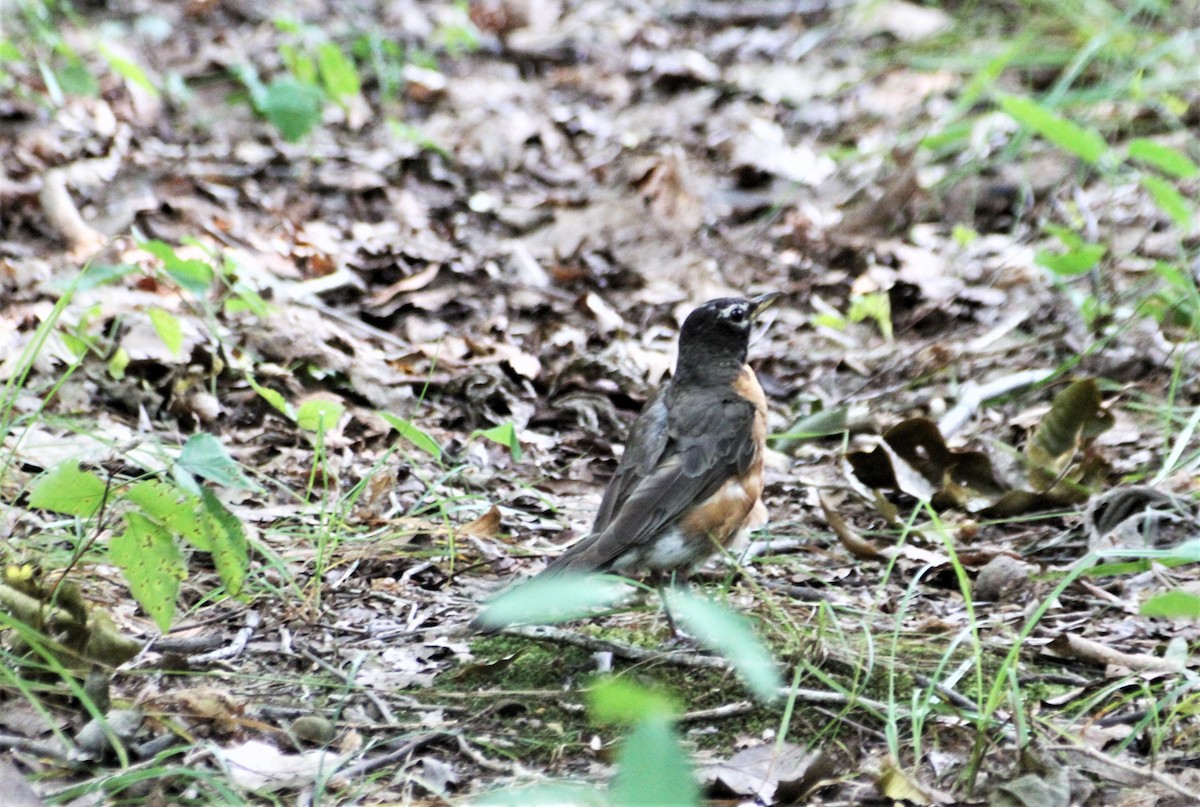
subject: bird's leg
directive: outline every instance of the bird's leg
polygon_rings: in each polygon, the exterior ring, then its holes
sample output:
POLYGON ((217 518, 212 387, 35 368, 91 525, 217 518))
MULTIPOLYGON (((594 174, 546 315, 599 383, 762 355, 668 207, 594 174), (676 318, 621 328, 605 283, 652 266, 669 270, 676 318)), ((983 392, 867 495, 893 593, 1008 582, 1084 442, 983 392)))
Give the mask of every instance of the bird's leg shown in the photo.
POLYGON ((665 572, 657 571, 653 573, 657 590, 659 592, 664 614, 673 639, 677 641, 688 638, 678 627, 670 610, 666 594, 668 588, 676 588, 687 589, 687 583, 686 574, 682 572, 665 572))

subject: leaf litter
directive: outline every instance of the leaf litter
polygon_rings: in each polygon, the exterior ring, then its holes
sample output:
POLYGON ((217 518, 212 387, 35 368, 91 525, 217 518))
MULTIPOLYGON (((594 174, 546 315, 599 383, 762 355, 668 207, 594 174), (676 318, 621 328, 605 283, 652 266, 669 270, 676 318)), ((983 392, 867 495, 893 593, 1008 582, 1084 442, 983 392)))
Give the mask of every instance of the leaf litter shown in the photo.
MULTIPOLYGON (((22 623, 55 602, 72 668, 99 661, 119 698, 148 716, 123 743, 136 759, 152 759, 176 733, 189 740, 185 759, 247 791, 308 790, 329 773, 347 799, 404 801, 472 796, 536 776, 607 781, 621 731, 586 721, 580 692, 596 668, 589 652, 563 640, 473 639, 462 631, 483 601, 585 531, 635 413, 671 369, 678 324, 694 304, 719 295, 776 289, 787 299, 751 352, 771 401, 773 433, 819 432, 775 442, 766 497, 772 517, 743 565, 715 575, 803 682, 783 738, 780 708, 721 711, 746 696, 735 677, 674 676, 643 654, 667 655, 655 599, 545 636, 604 642, 612 666, 662 676, 699 717, 685 732, 711 794, 779 801, 1036 804, 1189 803, 1197 730, 1190 708, 1195 624, 1138 614, 1148 596, 1197 586, 1191 564, 1162 566, 1153 555, 1195 538, 1193 425, 1178 422, 1196 402, 1194 339, 1118 310, 1100 340, 1038 260, 1041 221, 1072 218, 1124 245, 1104 276, 1118 308, 1179 240, 1168 217, 1133 193, 1074 170, 1068 155, 1041 147, 992 171, 958 171, 934 150, 896 145, 933 127, 970 77, 880 60, 891 43, 928 41, 952 22, 941 10, 890 1, 852 12, 838 4, 678 2, 658 12, 646 5, 490 0, 469 5, 401 2, 380 10, 306 3, 286 15, 410 50, 389 96, 386 73, 293 144, 236 101, 241 66, 270 78, 303 42, 271 6, 154 3, 121 14, 90 10, 78 20, 83 35, 115 22, 124 52, 161 80, 176 75, 191 92, 165 99, 112 72, 97 95, 68 95, 49 112, 23 99, 47 88, 28 66, 12 66, 0 182, 3 363, 15 426, 5 431, 5 609, 22 623), (118 529, 110 514, 84 539, 29 503, 29 486, 67 460, 122 486, 144 474, 169 476, 189 434, 212 433, 253 483, 217 487, 219 498, 250 534, 255 558, 242 600, 210 598, 217 571, 192 557, 171 632, 162 637, 102 552, 118 529), (1013 674, 1028 702, 986 715, 958 649, 974 621, 989 676, 1016 642, 1023 647, 1013 674), (112 279, 76 290, 49 341, 26 368, 20 359, 85 261, 112 279), (326 751, 288 725, 310 715, 332 721, 337 737, 326 751), (982 736, 989 746, 973 793, 962 777, 982 736), (853 704, 876 703, 892 681, 900 688, 891 718, 853 704), (929 711, 920 756, 910 742, 918 704, 929 711), (300 413, 341 412, 323 431, 300 413), (65 607, 59 575, 83 588, 65 607), (454 31, 478 38, 476 49, 452 47, 454 31), (1030 612, 1050 598, 1044 617, 1024 633, 1030 612), (122 666, 130 639, 149 644, 122 666), (1075 568, 1099 552, 1097 575, 1075 568), (1021 746, 1011 729, 1034 721, 1021 746)), ((12 730, 21 769, 56 787, 106 775, 49 746, 53 718, 76 731, 92 717, 60 698, 41 721, 12 730)), ((1010 119, 977 116, 961 164, 994 158, 1016 132, 1010 119)), ((150 798, 174 798, 168 776, 150 798)))

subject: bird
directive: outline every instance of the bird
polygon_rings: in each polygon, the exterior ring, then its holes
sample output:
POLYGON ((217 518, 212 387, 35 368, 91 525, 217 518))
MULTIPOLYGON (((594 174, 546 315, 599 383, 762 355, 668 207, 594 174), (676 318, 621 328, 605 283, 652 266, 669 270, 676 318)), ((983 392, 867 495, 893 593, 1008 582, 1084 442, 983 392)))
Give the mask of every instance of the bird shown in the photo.
POLYGON ((752 328, 758 315, 780 296, 775 292, 748 298, 730 297, 711 300, 692 310, 680 329, 677 361, 671 378, 646 404, 633 425, 615 474, 604 493, 590 533, 547 565, 536 577, 562 574, 611 572, 622 575, 648 571, 662 585, 668 578, 686 580, 687 573, 742 534, 768 520, 762 499, 768 410, 765 394, 747 359, 752 328))

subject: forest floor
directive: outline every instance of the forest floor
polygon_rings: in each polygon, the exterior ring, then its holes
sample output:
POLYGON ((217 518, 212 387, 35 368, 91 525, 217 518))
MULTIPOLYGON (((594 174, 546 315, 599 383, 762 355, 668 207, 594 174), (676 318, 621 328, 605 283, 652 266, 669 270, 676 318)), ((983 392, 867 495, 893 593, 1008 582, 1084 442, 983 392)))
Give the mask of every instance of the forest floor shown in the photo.
POLYGON ((487 795, 494 803, 656 801, 653 778, 683 769, 711 800, 745 804, 1183 805, 1200 803, 1197 522, 1200 309, 1197 225, 1200 16, 1186 4, 1116 1, 925 5, 834 0, 521 0, 251 3, 241 0, 67 4, 4 0, 0 37, 0 408, 2 510, 0 789, 39 804, 442 803, 487 795), (672 639, 656 593, 630 598, 592 618, 480 636, 466 627, 483 602, 585 534, 639 407, 671 374, 679 325, 705 299, 780 291, 749 352, 770 403, 765 525, 743 549, 708 563, 691 587, 749 621, 782 675, 779 698, 755 698, 738 645, 672 639), (664 732, 638 734, 668 708, 664 732))

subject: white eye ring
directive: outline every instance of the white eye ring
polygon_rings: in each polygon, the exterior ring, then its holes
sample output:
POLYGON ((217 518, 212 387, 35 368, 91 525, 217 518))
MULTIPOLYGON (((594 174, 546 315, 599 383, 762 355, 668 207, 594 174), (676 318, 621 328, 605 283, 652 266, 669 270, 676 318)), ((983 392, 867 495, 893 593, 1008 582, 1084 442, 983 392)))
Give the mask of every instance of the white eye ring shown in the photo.
POLYGON ((741 321, 745 319, 746 315, 746 307, 742 304, 734 304, 721 311, 721 318, 728 319, 735 321, 741 321))

